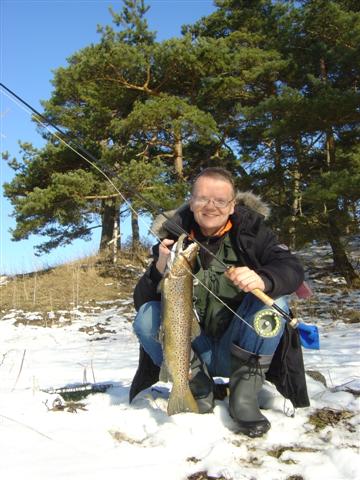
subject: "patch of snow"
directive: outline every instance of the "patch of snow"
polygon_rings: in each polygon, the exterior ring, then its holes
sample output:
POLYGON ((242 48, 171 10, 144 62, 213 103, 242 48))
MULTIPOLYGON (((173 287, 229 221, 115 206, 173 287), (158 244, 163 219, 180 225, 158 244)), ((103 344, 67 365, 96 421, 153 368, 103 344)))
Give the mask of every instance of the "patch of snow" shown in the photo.
MULTIPOLYGON (((252 479, 285 480, 292 476, 308 480, 359 480, 359 429, 360 349, 358 324, 343 323, 342 315, 334 315, 334 309, 341 313, 343 305, 356 309, 360 306, 360 292, 345 292, 340 281, 333 284, 331 293, 326 293, 327 278, 310 279, 315 297, 298 301, 297 307, 304 321, 318 325, 322 350, 303 350, 306 370, 320 372, 327 385, 307 375, 308 390, 311 402, 311 407, 295 410, 268 382, 261 393, 261 407, 273 426, 264 438, 251 439, 237 432, 236 424, 228 414, 228 399, 217 402, 213 413, 204 415, 182 414, 169 417, 166 412, 170 384, 160 383, 138 395, 130 406, 128 402, 130 384, 137 367, 138 343, 132 331, 131 320, 134 315, 131 298, 121 302, 99 302, 103 308, 89 312, 79 309, 47 313, 48 322, 59 316, 64 320, 60 329, 32 324, 30 320, 38 317, 34 312, 11 311, 0 319, 0 472, 3 479, 12 480, 20 478, 42 480, 53 479, 96 480, 115 476, 129 480, 143 478, 162 480, 184 480, 194 473, 206 471, 209 476, 233 480, 248 480, 252 479), (67 402, 58 394, 48 390, 84 382, 101 382, 113 385, 106 392, 89 395, 71 410, 66 409, 67 402), (321 410, 338 413, 348 412, 344 419, 318 429, 310 418, 321 410), (29 323, 15 323, 19 317, 28 319, 29 323)), ((326 256, 325 245, 315 249, 326 256)))

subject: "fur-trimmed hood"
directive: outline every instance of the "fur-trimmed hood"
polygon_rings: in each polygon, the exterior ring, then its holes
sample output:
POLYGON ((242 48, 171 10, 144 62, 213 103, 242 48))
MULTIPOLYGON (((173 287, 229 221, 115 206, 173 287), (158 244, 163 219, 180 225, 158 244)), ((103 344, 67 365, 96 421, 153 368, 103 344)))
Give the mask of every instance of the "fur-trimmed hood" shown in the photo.
POLYGON ((262 215, 266 219, 268 219, 270 215, 270 209, 269 205, 262 200, 260 196, 256 195, 250 191, 240 192, 239 190, 236 195, 235 200, 236 205, 242 205, 262 215))
MULTIPOLYGON (((156 216, 151 227, 151 231, 157 236, 164 239, 169 233, 169 223, 172 223, 172 220, 177 223, 179 218, 181 219, 189 210, 189 202, 186 202, 177 209, 171 210, 156 216)), ((250 191, 241 192, 237 191, 235 199, 235 214, 238 207, 243 206, 258 213, 266 219, 270 216, 270 206, 262 200, 260 196, 256 195, 250 191)), ((187 231, 187 226, 182 224, 183 228, 187 231)), ((174 229, 171 227, 170 231, 174 229)))

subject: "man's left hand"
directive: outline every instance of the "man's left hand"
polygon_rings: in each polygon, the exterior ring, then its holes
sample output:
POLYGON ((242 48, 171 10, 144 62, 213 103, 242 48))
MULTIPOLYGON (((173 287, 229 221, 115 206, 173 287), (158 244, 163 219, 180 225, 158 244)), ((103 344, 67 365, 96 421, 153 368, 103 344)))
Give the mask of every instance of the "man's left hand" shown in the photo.
POLYGON ((265 286, 264 282, 260 276, 253 270, 252 270, 247 267, 232 267, 224 273, 229 278, 232 283, 242 290, 246 292, 250 292, 257 288, 264 292, 265 286))

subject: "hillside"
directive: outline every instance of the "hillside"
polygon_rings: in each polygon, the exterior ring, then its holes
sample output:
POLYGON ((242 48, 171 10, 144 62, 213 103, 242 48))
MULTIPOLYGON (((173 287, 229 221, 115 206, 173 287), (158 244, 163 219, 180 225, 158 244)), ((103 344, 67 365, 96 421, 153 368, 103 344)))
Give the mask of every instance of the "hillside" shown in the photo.
POLYGON ((10 311, 25 312, 29 311, 36 312, 39 325, 50 326, 54 325, 60 318, 70 317, 72 311, 78 310, 91 312, 95 309, 99 310, 101 305, 107 302, 115 302, 131 296, 133 288, 137 279, 144 269, 147 260, 145 253, 141 251, 135 254, 124 252, 116 265, 97 256, 88 257, 52 268, 27 274, 17 275, 12 277, 2 276, 0 280, 1 313, 4 315, 10 311))
MULTIPOLYGON (((122 252, 117 264, 105 261, 98 256, 92 256, 42 271, 10 277, 0 276, 0 311, 3 315, 11 311, 35 311, 48 327, 61 316, 68 315, 72 310, 91 311, 95 308, 100 310, 103 303, 120 301, 131 296, 135 283, 150 260, 146 251, 142 250, 134 254, 128 251, 122 252), (48 323, 50 315, 52 322, 48 323)), ((347 299, 353 292, 347 288, 345 280, 333 272, 331 255, 327 243, 302 250, 296 253, 301 259, 305 269, 307 278, 316 294, 305 301, 292 297, 292 307, 298 316, 303 317, 311 322, 312 318, 323 314, 346 323, 360 322, 359 307, 347 299)), ((354 237, 348 241, 348 248, 354 265, 360 266, 360 237, 354 237)))

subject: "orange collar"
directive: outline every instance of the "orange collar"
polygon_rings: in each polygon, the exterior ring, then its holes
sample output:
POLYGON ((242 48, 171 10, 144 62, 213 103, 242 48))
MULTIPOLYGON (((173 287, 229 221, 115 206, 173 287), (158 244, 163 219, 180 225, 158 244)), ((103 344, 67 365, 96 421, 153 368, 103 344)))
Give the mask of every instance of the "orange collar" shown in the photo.
POLYGON ((230 219, 229 218, 226 224, 226 225, 219 229, 213 236, 222 236, 226 233, 231 229, 233 225, 230 219))
MULTIPOLYGON (((216 233, 210 236, 214 237, 220 237, 222 236, 229 231, 230 231, 233 225, 230 219, 228 219, 227 223, 216 232, 214 232, 216 233)), ((195 238, 195 234, 194 230, 191 230, 189 238, 192 239, 194 239, 195 238)))

